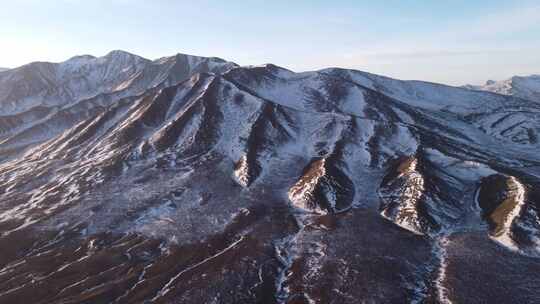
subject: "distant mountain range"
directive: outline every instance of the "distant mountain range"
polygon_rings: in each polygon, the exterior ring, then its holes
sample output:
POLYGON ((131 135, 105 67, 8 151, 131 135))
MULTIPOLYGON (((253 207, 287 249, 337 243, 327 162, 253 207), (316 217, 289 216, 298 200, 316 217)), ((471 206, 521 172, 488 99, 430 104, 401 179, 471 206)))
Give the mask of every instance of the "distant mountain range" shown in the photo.
POLYGON ((482 91, 484 87, 461 88, 419 81, 403 81, 354 70, 334 68, 298 73, 274 65, 242 66, 225 60, 179 54, 152 61, 119 50, 102 57, 78 56, 61 63, 32 63, 0 74, 0 303, 540 303, 540 269, 540 103, 515 93, 526 81, 512 81, 512 90, 496 93, 482 91))
POLYGON ((476 90, 481 90, 506 95, 510 95, 537 102, 540 102, 540 75, 532 75, 530 76, 515 76, 507 80, 501 81, 495 81, 491 80, 487 81, 485 85, 478 86, 470 85, 465 86, 466 88, 476 90))

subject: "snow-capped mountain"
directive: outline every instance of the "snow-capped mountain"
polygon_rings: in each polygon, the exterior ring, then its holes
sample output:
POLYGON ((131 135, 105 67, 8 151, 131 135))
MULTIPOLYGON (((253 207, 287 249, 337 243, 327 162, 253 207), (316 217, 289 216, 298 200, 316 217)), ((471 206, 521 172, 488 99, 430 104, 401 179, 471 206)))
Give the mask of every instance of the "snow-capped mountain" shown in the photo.
POLYGON ((77 56, 61 63, 35 62, 0 74, 0 114, 3 118, 0 122, 0 151, 4 154, 2 158, 9 157, 30 146, 48 140, 81 121, 96 114, 109 105, 121 99, 136 96, 152 89, 156 90, 183 81, 192 75, 204 72, 221 73, 237 65, 218 58, 207 58, 180 54, 152 61, 123 51, 113 51, 103 57, 98 58, 91 56, 77 56))
POLYGON ((39 64, 28 71, 16 69, 0 85, 6 107, 0 122, 8 134, 0 145, 4 160, 0 167, 0 303, 456 303, 534 303, 540 301, 540 262, 540 142, 540 104, 522 98, 416 81, 402 81, 353 70, 335 69, 298 73, 273 65, 241 67, 226 61, 181 55, 152 61, 116 51, 102 58, 77 57, 60 64, 39 64), (22 130, 48 128, 42 138, 22 130), (51 119, 66 110, 68 119, 51 119))
POLYGON ((487 91, 505 95, 510 95, 529 100, 537 102, 540 102, 540 75, 533 75, 529 76, 515 76, 509 79, 501 81, 495 81, 491 80, 487 81, 485 85, 478 86, 470 85, 466 85, 465 87, 470 89, 487 91))

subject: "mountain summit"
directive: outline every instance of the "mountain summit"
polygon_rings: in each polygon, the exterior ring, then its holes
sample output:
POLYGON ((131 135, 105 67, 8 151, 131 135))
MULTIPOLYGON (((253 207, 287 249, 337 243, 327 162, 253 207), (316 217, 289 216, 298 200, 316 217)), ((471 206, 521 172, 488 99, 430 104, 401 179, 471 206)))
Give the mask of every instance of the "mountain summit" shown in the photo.
POLYGON ((523 98, 417 81, 403 81, 358 71, 337 68, 298 73, 271 64, 245 67, 217 58, 177 55, 152 61, 119 50, 102 57, 78 56, 61 63, 34 63, 0 74, 0 303, 485 303, 540 303, 540 262, 540 141, 540 104, 523 98))

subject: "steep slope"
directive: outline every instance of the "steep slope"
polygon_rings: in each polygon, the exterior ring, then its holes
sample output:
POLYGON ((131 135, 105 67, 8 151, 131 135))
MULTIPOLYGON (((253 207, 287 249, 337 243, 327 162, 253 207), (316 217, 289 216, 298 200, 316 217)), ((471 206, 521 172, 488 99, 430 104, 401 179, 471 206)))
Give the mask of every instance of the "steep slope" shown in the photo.
POLYGON ((540 102, 540 75, 532 75, 528 76, 515 76, 509 79, 501 81, 488 80, 485 84, 480 86, 466 85, 465 88, 476 90, 488 91, 499 94, 510 95, 521 98, 537 102, 540 102))
MULTIPOLYGON (((215 70, 196 73, 180 81, 187 74, 175 57, 152 62, 174 66, 164 84, 141 89, 137 95, 110 93, 107 101, 79 116, 73 116, 73 127, 0 164, 0 303, 130 303, 141 302, 166 303, 434 303, 463 302, 467 297, 481 303, 492 301, 495 292, 499 303, 540 301, 537 273, 540 250, 540 158, 537 141, 514 141, 518 126, 505 133, 501 123, 492 123, 503 113, 522 120, 539 114, 539 105, 519 98, 428 83, 400 81, 357 71, 334 69, 297 73, 272 65, 253 67, 232 67, 220 61, 215 70), (504 293, 495 287, 504 282, 504 293), (469 280, 477 275, 487 280, 469 280)), ((536 134, 539 122, 532 120, 526 127, 536 134)), ((37 117, 20 113, 15 115, 32 123, 37 117)), ((27 140, 25 133, 16 133, 11 140, 27 140)))

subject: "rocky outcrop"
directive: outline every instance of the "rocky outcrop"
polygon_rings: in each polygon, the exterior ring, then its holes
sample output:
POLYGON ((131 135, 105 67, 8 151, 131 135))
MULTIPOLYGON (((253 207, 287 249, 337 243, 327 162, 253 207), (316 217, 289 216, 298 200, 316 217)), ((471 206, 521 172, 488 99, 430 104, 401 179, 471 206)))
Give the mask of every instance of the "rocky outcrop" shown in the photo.
POLYGON ((426 202, 429 198, 426 192, 425 179, 418 167, 418 159, 414 156, 400 158, 389 170, 383 181, 380 190, 380 194, 382 202, 380 208, 382 216, 390 220, 400 226, 415 233, 422 234, 433 232, 438 226, 428 213, 426 202))
POLYGON ((347 172, 339 160, 339 152, 336 151, 327 157, 312 160, 304 169, 298 181, 289 189, 288 194, 289 199, 295 207, 308 212, 313 212, 318 214, 339 213, 351 207, 355 194, 355 187, 347 172))
POLYGON ((509 248, 518 249, 513 234, 513 228, 522 213, 524 208, 526 191, 524 186, 516 177, 497 174, 482 179, 477 198, 479 206, 482 210, 482 214, 489 226, 489 233, 493 238, 509 248))

